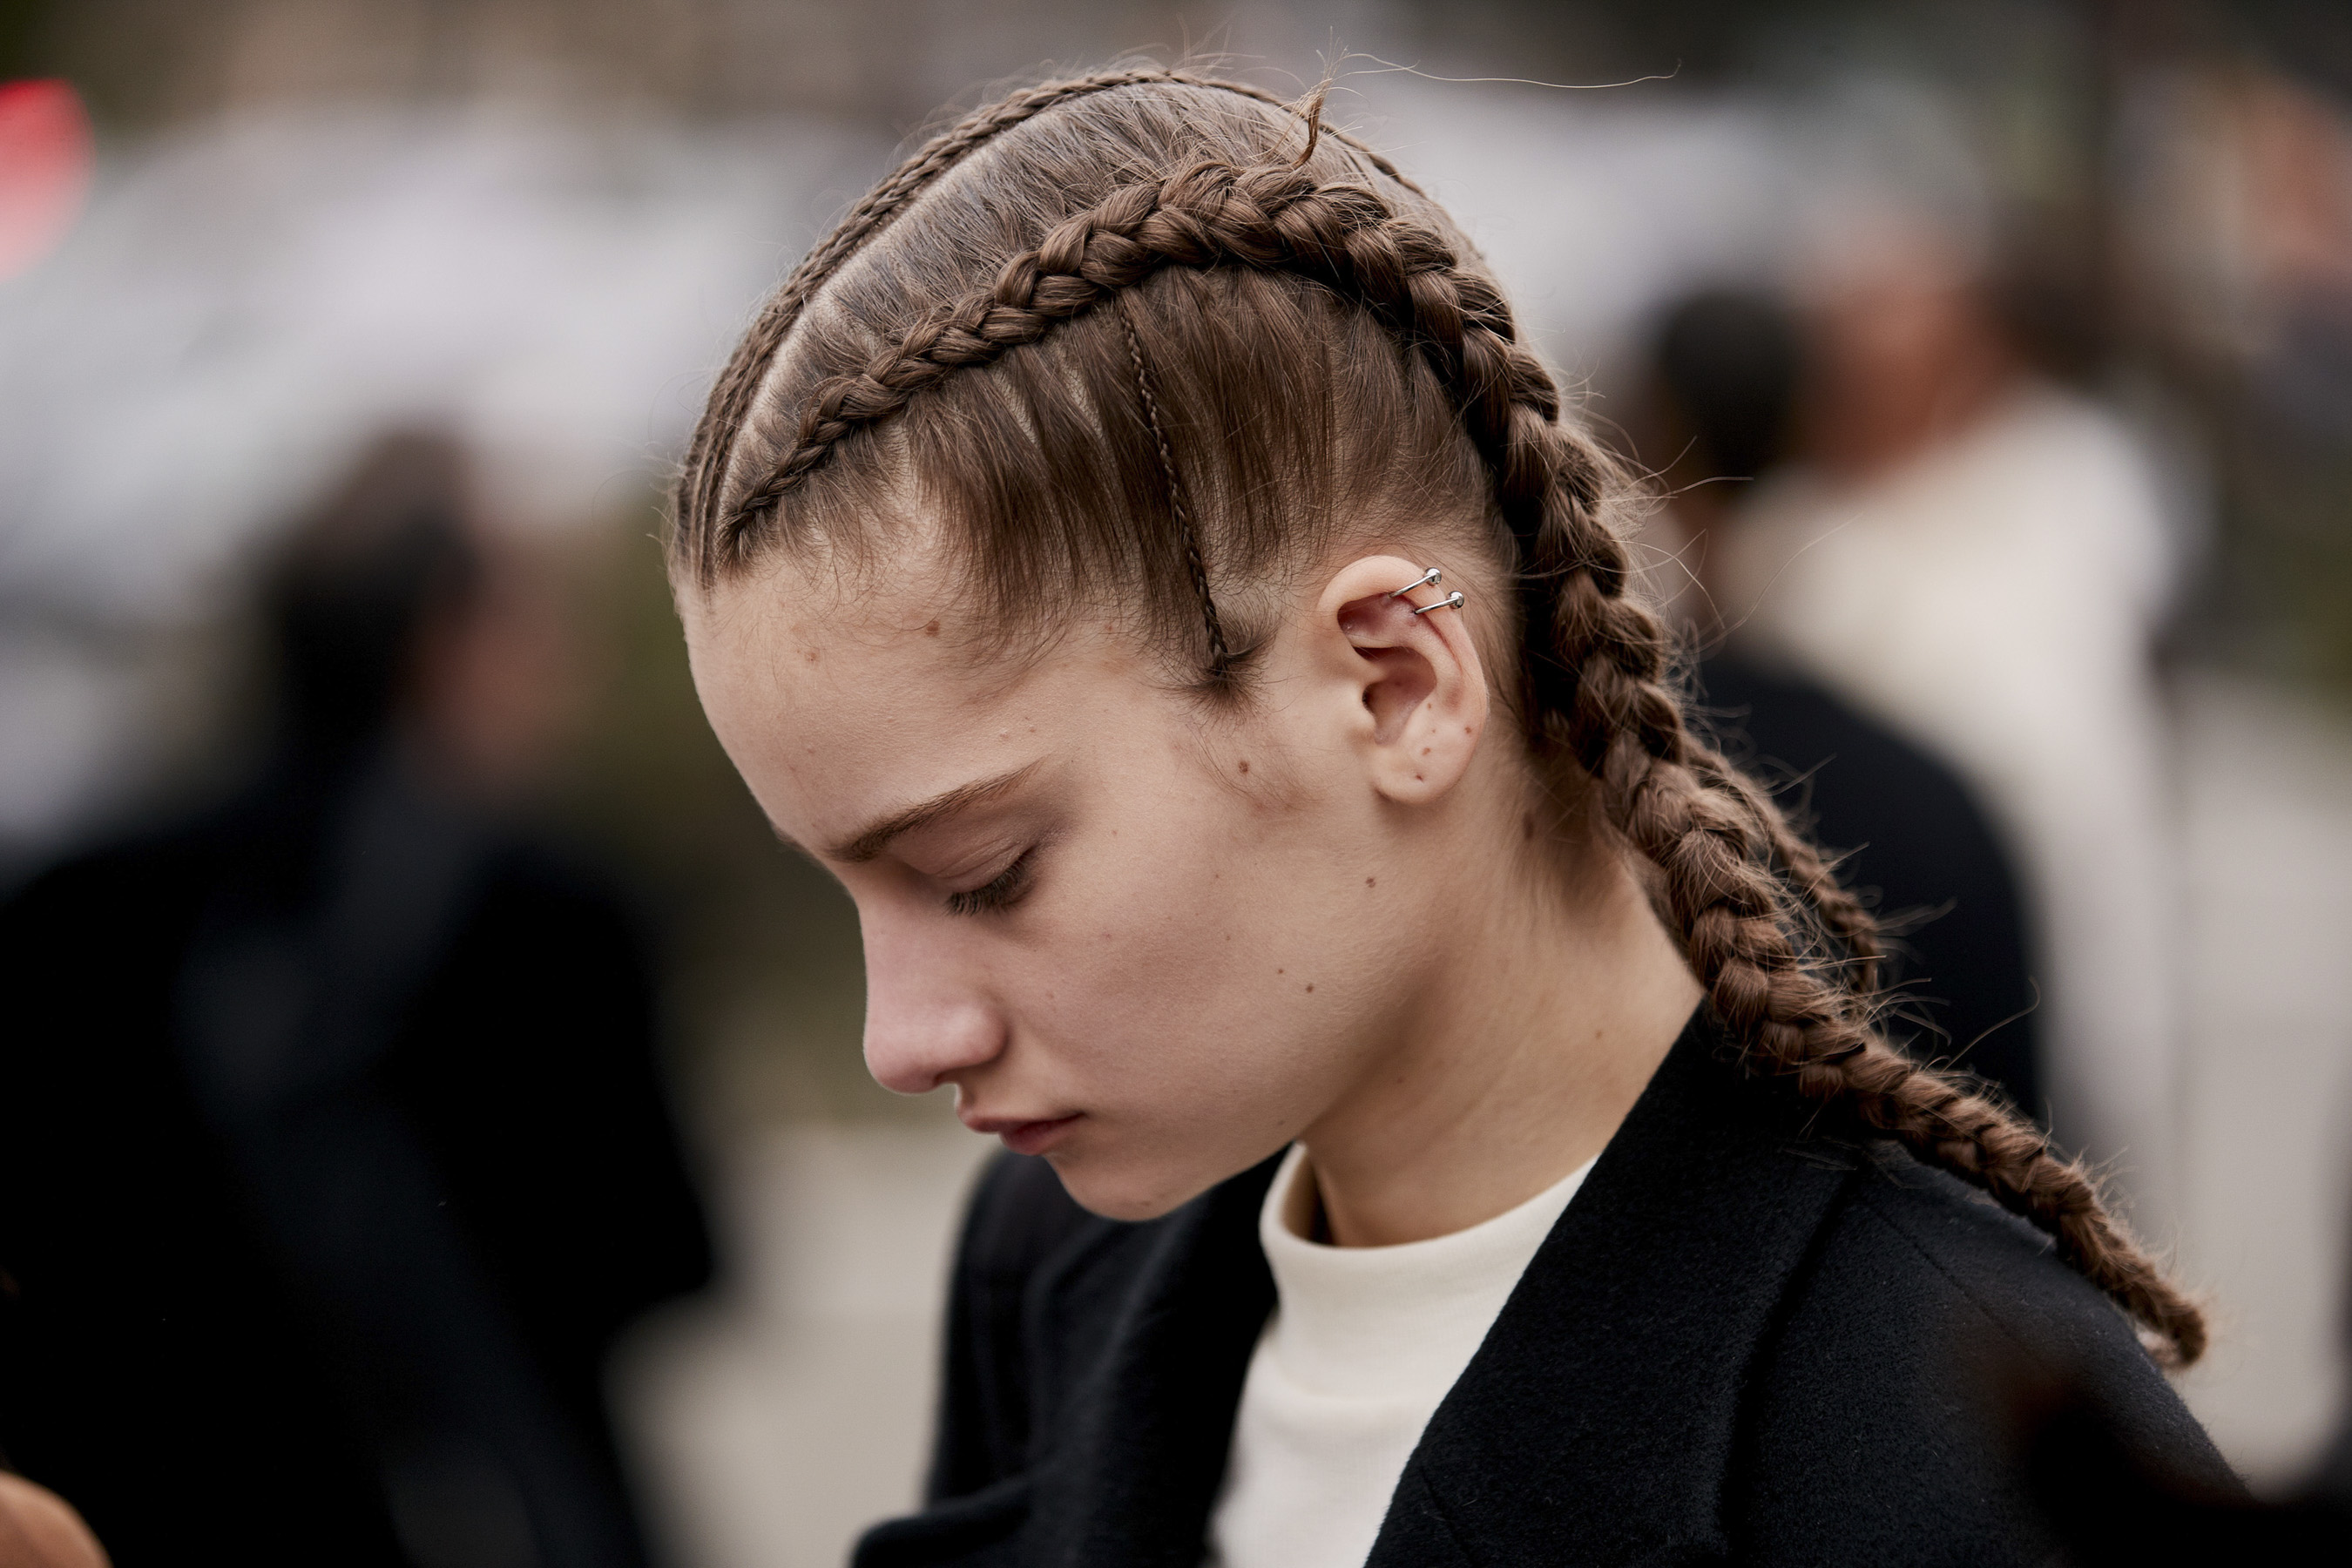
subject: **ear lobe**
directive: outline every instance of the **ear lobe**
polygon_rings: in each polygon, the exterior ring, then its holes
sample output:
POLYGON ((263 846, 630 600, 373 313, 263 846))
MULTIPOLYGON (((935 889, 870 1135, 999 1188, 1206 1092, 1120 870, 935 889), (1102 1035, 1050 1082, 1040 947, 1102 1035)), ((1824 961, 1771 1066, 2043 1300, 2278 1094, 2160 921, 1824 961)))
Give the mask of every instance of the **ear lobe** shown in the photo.
POLYGON ((1423 576, 1424 568, 1395 556, 1374 556, 1353 562, 1335 574, 1318 601, 1318 610, 1332 632, 1339 666, 1357 692, 1364 715, 1356 731, 1358 750, 1376 791, 1399 804, 1428 804, 1444 795, 1465 776, 1485 727, 1488 705, 1484 669, 1465 620, 1474 606, 1446 605, 1447 593, 1427 585, 1394 592, 1423 576))

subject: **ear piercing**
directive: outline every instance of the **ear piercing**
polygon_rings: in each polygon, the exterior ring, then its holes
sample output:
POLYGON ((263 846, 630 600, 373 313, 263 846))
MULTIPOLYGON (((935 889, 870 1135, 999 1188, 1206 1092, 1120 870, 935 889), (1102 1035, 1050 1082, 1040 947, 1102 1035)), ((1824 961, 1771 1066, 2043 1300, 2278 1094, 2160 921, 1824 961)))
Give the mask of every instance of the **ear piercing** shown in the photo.
MULTIPOLYGON (((1384 595, 1392 599, 1407 595, 1422 587, 1434 585, 1442 581, 1442 570, 1432 566, 1417 580, 1384 595)), ((1465 594, 1455 590, 1433 604, 1410 607, 1416 617, 1440 608, 1462 609, 1465 601, 1465 594)))

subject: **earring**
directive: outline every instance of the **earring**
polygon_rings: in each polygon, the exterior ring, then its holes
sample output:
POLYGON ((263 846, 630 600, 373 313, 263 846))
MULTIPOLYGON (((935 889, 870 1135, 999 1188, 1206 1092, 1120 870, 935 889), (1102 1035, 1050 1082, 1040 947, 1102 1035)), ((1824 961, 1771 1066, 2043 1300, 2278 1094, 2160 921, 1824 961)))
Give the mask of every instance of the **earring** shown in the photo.
MULTIPOLYGON (((1442 570, 1432 566, 1416 581, 1383 595, 1392 599, 1407 595, 1423 587, 1433 585, 1442 581, 1442 570)), ((1456 591, 1428 605, 1412 606, 1413 616, 1420 616, 1439 608, 1462 609, 1465 601, 1463 592, 1456 591)))

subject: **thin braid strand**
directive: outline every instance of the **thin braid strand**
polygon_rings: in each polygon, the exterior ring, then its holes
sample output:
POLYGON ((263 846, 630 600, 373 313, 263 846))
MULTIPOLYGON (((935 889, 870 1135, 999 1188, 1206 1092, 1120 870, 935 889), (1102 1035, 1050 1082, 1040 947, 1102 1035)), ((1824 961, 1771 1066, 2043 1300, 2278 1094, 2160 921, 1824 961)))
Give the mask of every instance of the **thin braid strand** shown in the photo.
POLYGON ((1180 530, 1188 569, 1202 610, 1209 648, 1211 679, 1221 683, 1231 679, 1233 662, 1177 467, 1160 414, 1153 381, 1139 334, 1129 311, 1118 312, 1136 376, 1139 395, 1167 484, 1170 505, 1180 530))

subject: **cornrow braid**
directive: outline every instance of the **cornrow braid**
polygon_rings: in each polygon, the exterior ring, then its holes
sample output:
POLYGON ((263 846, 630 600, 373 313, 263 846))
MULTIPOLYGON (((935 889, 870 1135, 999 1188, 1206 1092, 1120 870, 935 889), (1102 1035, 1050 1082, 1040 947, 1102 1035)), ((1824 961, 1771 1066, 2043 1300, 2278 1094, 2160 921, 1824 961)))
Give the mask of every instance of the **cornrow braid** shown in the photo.
MULTIPOLYGON (((903 409, 912 398, 961 370, 985 365, 1168 266, 1204 268, 1230 262, 1301 271, 1358 297, 1383 283, 1403 286, 1430 258, 1373 255, 1394 243, 1416 244, 1431 237, 1426 229, 1397 220, 1390 235, 1388 208, 1368 186, 1322 186, 1305 170, 1286 163, 1245 167, 1203 159, 1159 180, 1123 185, 1101 204, 1062 223, 1038 248, 1007 260, 993 287, 940 310, 881 350, 858 372, 830 378, 817 388, 803 412, 795 439, 737 506, 725 525, 738 536, 816 468, 845 437, 903 409), (1321 214, 1298 213, 1301 203, 1349 210, 1321 214), (1369 264, 1359 279, 1356 254, 1369 264)), ((1400 321, 1410 319, 1410 296, 1396 292, 1379 303, 1400 321)))
MULTIPOLYGON (((1184 85, 1236 95, 1281 109, 1284 101, 1255 87, 1158 67, 1139 67, 1039 85, 984 107, 933 139, 854 206, 794 268, 755 320, 713 385, 676 483, 671 510, 673 551, 689 555, 696 579, 708 584, 728 552, 740 543, 740 529, 709 530, 731 460, 734 443, 748 420, 752 402, 774 356, 812 299, 836 270, 936 182, 974 151, 1007 130, 1074 100, 1106 91, 1147 84, 1184 85)), ((1309 121, 1309 149, 1318 132, 1343 141, 1387 177, 1415 189, 1386 159, 1354 139, 1322 128, 1318 114, 1309 121)))
POLYGON ((2042 1134, 1964 1079, 1912 1062, 1880 1037, 1872 1011, 1879 946, 1874 921, 1769 797, 1690 727, 1669 672, 1669 637, 1657 616, 1630 592, 1631 560, 1607 513, 1624 484, 1612 461, 1571 418, 1548 370, 1518 340, 1507 302, 1440 230, 1357 180, 1321 181, 1302 163, 1203 159, 1118 187, 1003 264, 992 284, 926 315, 856 370, 819 382, 805 399, 793 437, 724 521, 729 550, 854 433, 888 418, 956 374, 989 365, 1168 268, 1244 268, 1298 276, 1370 315, 1432 374, 1488 472, 1493 506, 1516 558, 1523 649, 1522 713, 1539 761, 1569 763, 1593 786, 1614 832, 1656 868, 1659 902, 1686 960, 1749 1069, 1790 1084, 1832 1131, 1892 1138, 2052 1235, 2061 1255, 2134 1317, 2160 1361, 2186 1365, 2205 1348, 2202 1316, 2106 1212, 2089 1175, 2054 1152, 2042 1134))

